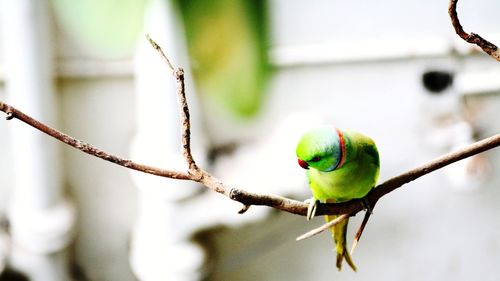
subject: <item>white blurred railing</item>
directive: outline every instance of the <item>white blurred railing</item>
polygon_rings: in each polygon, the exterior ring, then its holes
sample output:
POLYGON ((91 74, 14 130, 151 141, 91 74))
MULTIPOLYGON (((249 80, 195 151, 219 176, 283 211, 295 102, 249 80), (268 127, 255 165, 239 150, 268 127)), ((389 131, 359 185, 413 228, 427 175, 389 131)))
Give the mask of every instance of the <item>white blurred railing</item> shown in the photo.
MULTIPOLYGON (((46 281, 69 280, 68 261, 66 254, 66 249, 73 239, 75 215, 72 203, 64 193, 60 153, 56 143, 41 133, 18 122, 12 122, 10 126, 15 184, 13 190, 8 210, 8 215, 11 227, 11 238, 12 244, 9 258, 11 266, 24 272, 31 280, 46 281)), ((2 1, 1 16, 3 23, 3 38, 7 100, 39 120, 56 126, 57 105, 53 74, 54 62, 52 32, 49 0, 21 0, 19 1, 2 1)))

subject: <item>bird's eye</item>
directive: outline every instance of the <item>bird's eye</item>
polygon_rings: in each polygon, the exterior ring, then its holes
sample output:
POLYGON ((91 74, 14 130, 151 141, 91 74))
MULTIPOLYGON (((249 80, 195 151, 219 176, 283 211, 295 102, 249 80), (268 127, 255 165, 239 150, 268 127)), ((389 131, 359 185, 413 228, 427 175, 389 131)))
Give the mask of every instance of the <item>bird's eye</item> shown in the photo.
POLYGON ((320 161, 321 158, 318 156, 317 156, 313 158, 309 161, 312 162, 316 162, 320 161))

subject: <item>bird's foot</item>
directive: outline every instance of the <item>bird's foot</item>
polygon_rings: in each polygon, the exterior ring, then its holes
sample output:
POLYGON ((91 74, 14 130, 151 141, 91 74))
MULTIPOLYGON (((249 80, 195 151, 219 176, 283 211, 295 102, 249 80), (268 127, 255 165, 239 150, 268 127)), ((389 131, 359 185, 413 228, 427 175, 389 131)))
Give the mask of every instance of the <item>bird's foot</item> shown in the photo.
POLYGON ((306 217, 308 221, 310 220, 315 216, 318 204, 319 204, 319 201, 314 198, 311 198, 304 201, 304 202, 308 204, 307 215, 306 217))

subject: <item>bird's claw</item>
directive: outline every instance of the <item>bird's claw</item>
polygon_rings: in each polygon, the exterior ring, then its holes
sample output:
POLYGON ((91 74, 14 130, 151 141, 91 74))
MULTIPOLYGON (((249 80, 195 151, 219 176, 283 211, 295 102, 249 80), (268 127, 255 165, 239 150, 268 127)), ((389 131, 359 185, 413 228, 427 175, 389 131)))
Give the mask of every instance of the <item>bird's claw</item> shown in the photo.
POLYGON ((309 198, 311 199, 304 200, 306 201, 304 202, 308 204, 307 215, 306 217, 308 221, 312 219, 315 216, 318 204, 319 204, 319 201, 313 198, 309 198))

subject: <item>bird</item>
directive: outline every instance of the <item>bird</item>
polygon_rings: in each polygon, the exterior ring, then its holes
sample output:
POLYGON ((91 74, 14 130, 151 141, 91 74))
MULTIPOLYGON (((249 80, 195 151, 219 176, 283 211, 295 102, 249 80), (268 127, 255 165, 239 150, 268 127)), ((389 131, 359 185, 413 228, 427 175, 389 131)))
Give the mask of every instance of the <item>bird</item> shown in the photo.
MULTIPOLYGON (((309 203, 307 215, 308 220, 315 216, 316 208, 319 203, 338 203, 356 199, 364 198, 375 185, 379 177, 380 161, 378 150, 374 141, 369 137, 355 131, 343 130, 327 125, 311 129, 303 134, 296 147, 296 154, 299 166, 305 169, 312 195, 311 199, 305 201, 309 203)), ((348 219, 346 219, 331 228, 337 254, 336 265, 337 269, 341 271, 344 258, 353 271, 357 269, 346 247, 346 235, 348 223, 348 219)), ((327 222, 334 220, 339 215, 329 215, 325 216, 327 222)), ((372 210, 367 205, 368 211, 372 210)))

